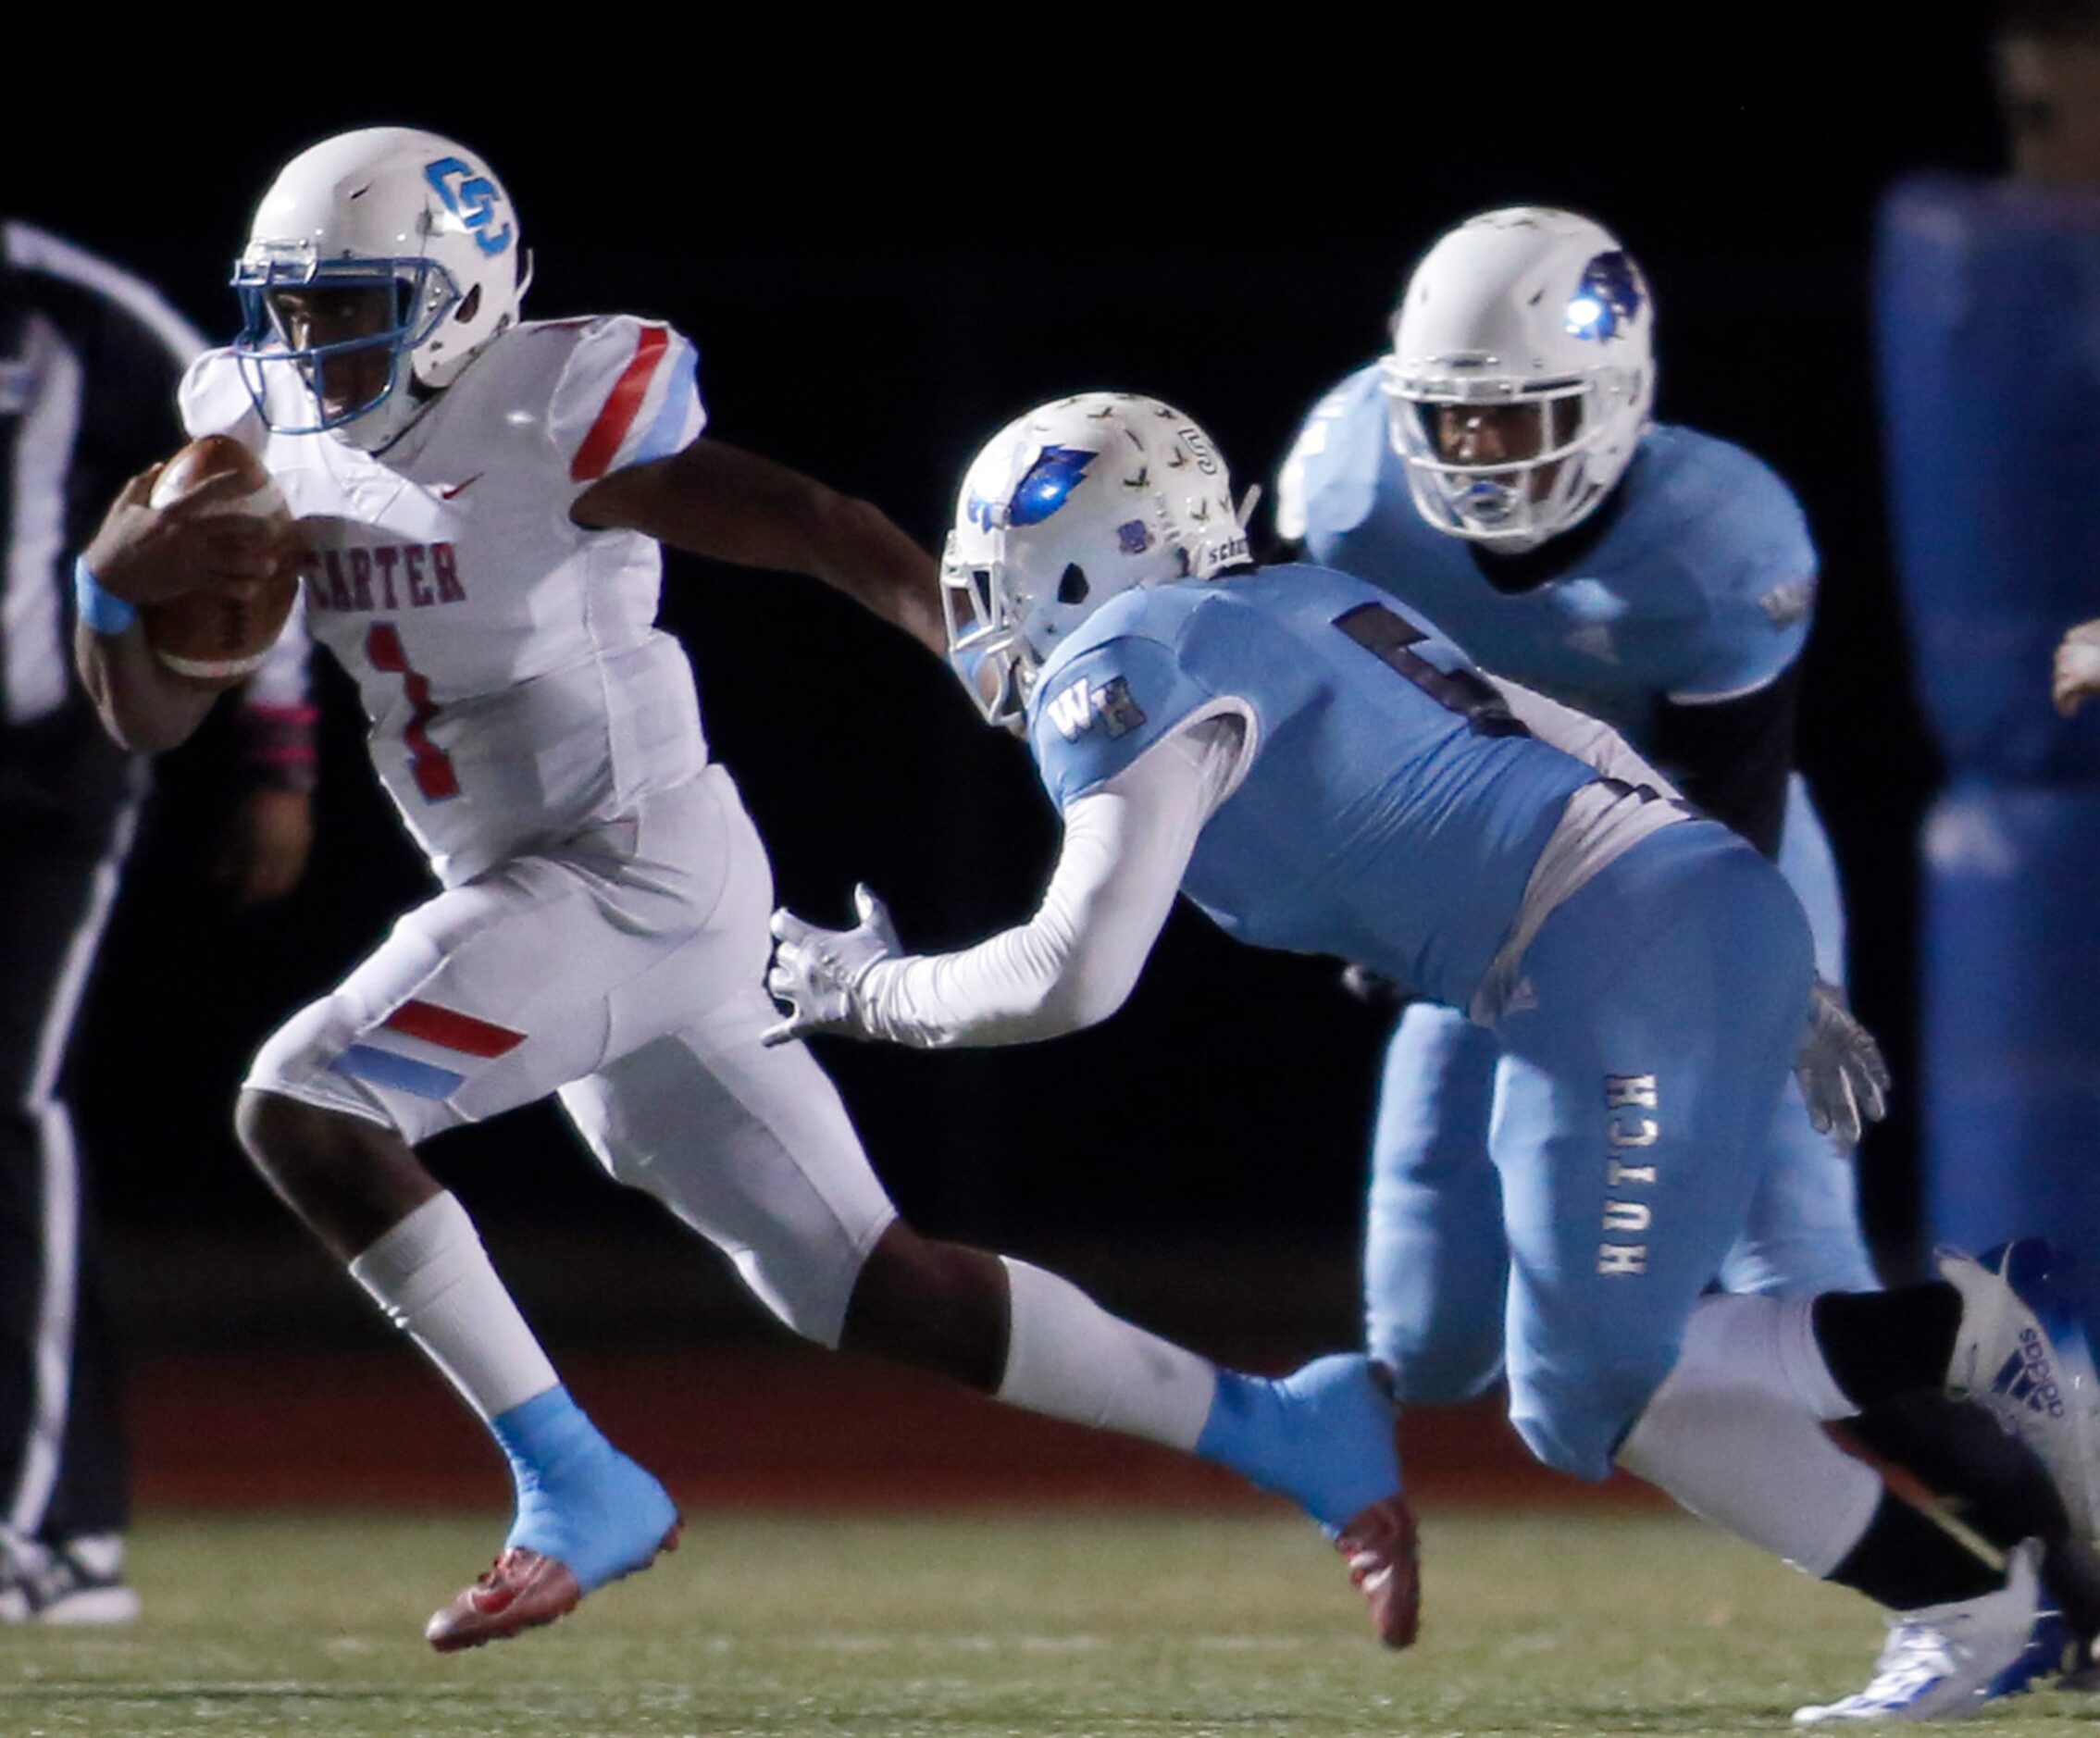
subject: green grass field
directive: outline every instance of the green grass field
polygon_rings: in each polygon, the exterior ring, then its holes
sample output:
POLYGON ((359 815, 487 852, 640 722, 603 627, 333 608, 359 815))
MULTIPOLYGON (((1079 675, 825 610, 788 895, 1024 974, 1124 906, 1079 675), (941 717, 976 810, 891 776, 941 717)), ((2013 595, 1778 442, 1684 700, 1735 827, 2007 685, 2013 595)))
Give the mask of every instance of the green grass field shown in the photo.
MULTIPOLYGON (((0 1735, 425 1735, 888 1734, 1241 1734, 1703 1733, 1784 1728, 1793 1707, 1859 1687, 1881 1635, 1865 1602, 1808 1582, 1684 1520, 1653 1514, 1468 1513, 1433 1517, 1424 1528, 1428 1597, 1423 1643, 1398 1657, 1374 1646, 1336 1557, 1305 1527, 1281 1517, 1038 1511, 1013 1519, 695 1517, 682 1549, 642 1577, 595 1595, 558 1627, 466 1656, 440 1659, 419 1640, 421 1620, 496 1544, 497 1521, 350 1516, 149 1519, 134 1534, 133 1567, 148 1616, 131 1631, 0 1631, 0 1735)), ((2094 1698, 2055 1692, 2009 1701, 1984 1720, 1993 1732, 2067 1732, 2100 1713, 2094 1698)))

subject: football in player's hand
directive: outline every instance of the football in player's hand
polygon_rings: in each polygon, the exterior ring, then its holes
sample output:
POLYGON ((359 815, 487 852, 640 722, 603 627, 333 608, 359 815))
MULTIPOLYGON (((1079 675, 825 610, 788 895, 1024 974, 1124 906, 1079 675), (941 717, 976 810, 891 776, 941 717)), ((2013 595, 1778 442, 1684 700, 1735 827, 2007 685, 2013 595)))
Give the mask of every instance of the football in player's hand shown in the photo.
MULTIPOLYGON (((233 687, 259 667, 280 634, 297 595, 297 576, 288 567, 270 578, 247 585, 211 585, 141 609, 146 639, 162 664, 188 679, 211 688, 233 687)), ((256 518, 278 529, 288 529, 292 519, 284 496, 262 462, 236 439, 212 434, 188 443, 165 465, 152 490, 151 505, 162 508, 230 473, 240 481, 197 508, 200 513, 256 518)))

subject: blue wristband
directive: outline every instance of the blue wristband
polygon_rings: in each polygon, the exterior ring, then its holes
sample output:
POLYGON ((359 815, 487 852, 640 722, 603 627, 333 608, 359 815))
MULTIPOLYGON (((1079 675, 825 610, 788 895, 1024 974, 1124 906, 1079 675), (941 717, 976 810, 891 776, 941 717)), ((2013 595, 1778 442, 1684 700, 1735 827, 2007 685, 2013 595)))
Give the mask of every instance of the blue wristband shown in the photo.
POLYGON ((113 637, 123 634, 138 618, 136 606, 102 588, 81 556, 77 556, 74 568, 75 595, 79 618, 96 634, 113 637))

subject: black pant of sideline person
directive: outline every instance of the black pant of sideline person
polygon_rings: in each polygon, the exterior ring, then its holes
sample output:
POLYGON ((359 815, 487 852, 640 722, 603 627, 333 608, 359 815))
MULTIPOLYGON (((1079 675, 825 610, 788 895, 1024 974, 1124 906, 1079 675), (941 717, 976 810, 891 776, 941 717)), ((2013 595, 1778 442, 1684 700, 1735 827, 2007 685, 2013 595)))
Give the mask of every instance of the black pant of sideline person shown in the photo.
POLYGON ((123 1582, 122 1534, 130 1521, 130 1486, 116 1348, 100 1281, 83 1163, 62 1085, 69 1040, 137 823, 145 768, 114 746, 73 706, 56 718, 0 734, 0 1544, 16 1571, 0 1589, 1 1620, 123 1621, 137 1614, 136 1594, 123 1582))

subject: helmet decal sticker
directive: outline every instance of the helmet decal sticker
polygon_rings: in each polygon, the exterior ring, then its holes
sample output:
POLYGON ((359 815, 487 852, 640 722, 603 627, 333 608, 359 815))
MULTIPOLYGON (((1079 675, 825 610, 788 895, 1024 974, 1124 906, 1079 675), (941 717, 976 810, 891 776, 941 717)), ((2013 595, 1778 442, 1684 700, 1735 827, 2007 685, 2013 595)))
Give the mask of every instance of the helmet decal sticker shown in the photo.
POLYGON ((1053 446, 1046 447, 1016 488, 1009 510, 1009 523, 1019 528, 1040 524, 1058 511, 1099 454, 1087 450, 1053 446))
POLYGON ((1628 254, 1622 250, 1600 254, 1590 260, 1566 309, 1566 331, 1574 337, 1603 341, 1617 336, 1621 327, 1636 317, 1645 301, 1645 291, 1638 271, 1628 254))

